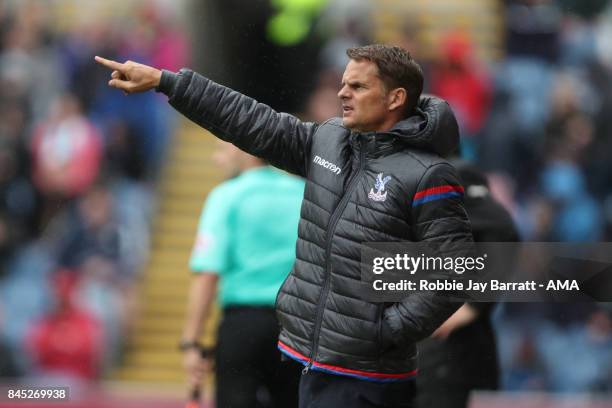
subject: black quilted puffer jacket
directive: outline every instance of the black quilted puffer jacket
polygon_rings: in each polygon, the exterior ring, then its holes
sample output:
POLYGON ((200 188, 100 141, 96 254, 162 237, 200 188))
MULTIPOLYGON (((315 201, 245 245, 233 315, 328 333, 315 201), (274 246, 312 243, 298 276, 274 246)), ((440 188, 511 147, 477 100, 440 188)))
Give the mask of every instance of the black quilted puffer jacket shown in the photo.
POLYGON ((188 70, 177 73, 164 71, 158 90, 168 95, 170 104, 187 117, 222 138, 282 169, 307 179, 298 233, 297 258, 292 271, 280 289, 277 299, 277 314, 282 327, 278 347, 286 355, 304 364, 306 368, 375 381, 399 381, 411 379, 417 373, 415 342, 429 335, 461 305, 432 294, 411 295, 399 303, 388 304, 366 302, 359 297, 361 246, 363 242, 415 241, 472 242, 470 227, 463 205, 463 192, 453 167, 440 157, 455 150, 459 141, 457 123, 447 103, 435 97, 422 97, 416 113, 385 132, 355 133, 342 126, 340 119, 335 118, 321 124, 305 123, 290 115, 276 112, 267 106, 188 70))

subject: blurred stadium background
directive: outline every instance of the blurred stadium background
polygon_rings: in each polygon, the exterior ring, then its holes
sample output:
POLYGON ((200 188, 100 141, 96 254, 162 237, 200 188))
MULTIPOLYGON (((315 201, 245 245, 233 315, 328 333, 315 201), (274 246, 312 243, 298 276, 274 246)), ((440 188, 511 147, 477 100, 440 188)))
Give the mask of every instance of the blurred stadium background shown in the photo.
MULTIPOLYGON (((316 121, 338 114, 336 94, 347 47, 372 42, 398 43, 412 52, 425 68, 428 91, 448 99, 459 118, 463 136, 462 154, 488 172, 493 193, 513 215, 524 241, 610 241, 612 234, 612 7, 607 0, 175 0, 141 1, 131 0, 0 0, 0 383, 8 384, 70 385, 74 407, 177 407, 185 400, 181 354, 177 351, 189 278, 187 264, 200 209, 208 191, 222 179, 210 160, 214 138, 177 116, 157 93, 126 96, 106 86, 108 72, 94 64, 93 55, 133 60, 172 70, 188 66, 277 108, 316 121)), ((612 316, 609 304, 519 304, 503 307, 494 314, 502 366, 503 392, 476 396, 472 407, 612 407, 612 316)), ((0 397, 0 406, 14 406, 0 397)))

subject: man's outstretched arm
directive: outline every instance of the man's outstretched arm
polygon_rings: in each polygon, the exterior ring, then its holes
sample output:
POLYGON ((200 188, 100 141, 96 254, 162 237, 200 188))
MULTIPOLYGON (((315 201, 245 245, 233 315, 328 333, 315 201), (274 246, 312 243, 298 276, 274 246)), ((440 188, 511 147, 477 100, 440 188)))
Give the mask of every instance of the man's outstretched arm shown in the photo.
POLYGON ((169 103, 178 111, 194 122, 207 129, 220 138, 234 144, 243 150, 265 160, 278 167, 305 177, 312 137, 317 128, 316 124, 303 122, 291 115, 277 112, 268 106, 257 102, 253 99, 214 82, 190 70, 184 69, 177 73, 162 71, 152 67, 130 61, 123 63, 96 57, 96 61, 112 70, 109 86, 122 90, 127 94, 155 89, 169 96, 169 103))

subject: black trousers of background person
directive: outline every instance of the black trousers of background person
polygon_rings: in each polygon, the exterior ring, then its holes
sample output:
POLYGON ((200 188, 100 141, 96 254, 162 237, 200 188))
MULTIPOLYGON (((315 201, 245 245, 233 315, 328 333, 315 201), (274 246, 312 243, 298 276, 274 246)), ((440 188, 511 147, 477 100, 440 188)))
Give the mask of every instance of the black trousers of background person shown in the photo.
POLYGON ((244 307, 226 307, 223 312, 223 317, 219 328, 216 355, 216 407, 221 408, 294 408, 298 406, 298 388, 301 372, 299 365, 293 362, 281 362, 281 355, 277 347, 279 328, 273 307, 244 307))
POLYGON ((299 408, 410 408, 415 408, 414 399, 416 391, 415 380, 406 381, 382 383, 341 376, 314 371, 310 371, 301 377, 299 389, 299 408))

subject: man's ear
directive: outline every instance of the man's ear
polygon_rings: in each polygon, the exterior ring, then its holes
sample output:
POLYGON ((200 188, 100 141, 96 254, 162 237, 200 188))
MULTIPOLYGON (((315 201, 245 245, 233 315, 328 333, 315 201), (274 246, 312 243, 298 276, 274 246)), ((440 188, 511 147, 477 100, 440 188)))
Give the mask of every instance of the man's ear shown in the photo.
POLYGON ((407 102, 407 91, 403 88, 395 88, 389 92, 388 97, 388 110, 393 111, 403 107, 407 102))

